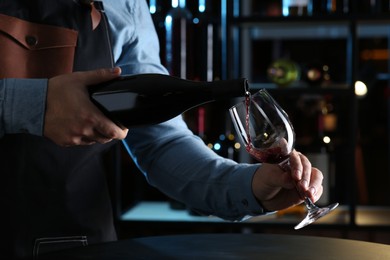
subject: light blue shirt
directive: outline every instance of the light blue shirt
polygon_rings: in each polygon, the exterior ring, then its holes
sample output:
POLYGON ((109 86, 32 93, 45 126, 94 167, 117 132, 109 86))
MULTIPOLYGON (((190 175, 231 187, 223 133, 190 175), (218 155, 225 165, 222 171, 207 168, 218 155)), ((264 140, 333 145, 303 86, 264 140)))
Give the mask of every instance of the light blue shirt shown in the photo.
MULTIPOLYGON (((170 196, 205 214, 210 214, 231 220, 240 220, 249 215, 257 215, 262 214, 263 210, 253 195, 251 185, 253 174, 260 165, 238 164, 233 161, 220 157, 207 147, 200 138, 192 134, 180 116, 161 124, 147 127, 130 129, 127 137, 123 142, 129 153, 145 175, 149 183, 170 196)), ((157 73, 167 74, 167 70, 161 65, 159 57, 159 49, 157 35, 145 0, 104 0, 104 6, 112 32, 113 50, 116 65, 121 67, 124 74, 157 73)), ((0 81, 0 139, 4 134, 21 133, 28 133, 36 135, 42 135, 43 129, 47 83, 47 79, 5 79, 0 81)))

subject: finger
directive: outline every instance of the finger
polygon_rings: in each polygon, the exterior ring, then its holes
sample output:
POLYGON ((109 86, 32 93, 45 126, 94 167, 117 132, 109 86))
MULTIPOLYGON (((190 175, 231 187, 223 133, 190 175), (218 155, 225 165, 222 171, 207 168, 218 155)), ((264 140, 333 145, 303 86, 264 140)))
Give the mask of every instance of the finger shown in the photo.
POLYGON ((299 153, 300 161, 301 159, 302 171, 302 175, 300 176, 299 183, 300 187, 305 191, 309 188, 309 185, 311 180, 312 166, 310 162, 307 157, 302 154, 299 153))
MULTIPOLYGON (((114 139, 119 139, 119 137, 117 138, 110 138, 101 134, 98 131, 94 131, 94 134, 90 135, 85 135, 81 137, 77 140, 73 139, 73 141, 64 145, 65 146, 67 147, 71 146, 86 145, 90 145, 98 143, 103 144, 107 143, 113 140, 114 139)), ((127 129, 122 131, 123 132, 127 133, 127 129)), ((123 139, 126 135, 124 135, 123 139)))
POLYGON ((306 193, 306 192, 309 187, 311 176, 312 167, 310 162, 307 157, 299 152, 294 150, 291 154, 290 157, 291 175, 294 180, 295 180, 297 187, 301 193, 306 193))
POLYGON ((96 141, 90 138, 86 137, 81 137, 80 140, 79 145, 91 145, 96 143, 96 141))
POLYGON ((295 180, 292 179, 290 172, 287 172, 281 169, 281 168, 274 164, 268 164, 264 163, 263 162, 262 167, 264 171, 263 177, 267 178, 265 181, 270 188, 272 189, 279 188, 283 188, 290 189, 294 187, 295 187, 295 180))
POLYGON ((110 138, 105 136, 101 134, 97 131, 95 129, 94 134, 94 140, 98 143, 104 144, 109 142, 113 140, 113 138, 110 138))
POLYGON ((323 190, 323 185, 322 187, 323 180, 323 176, 322 172, 318 169, 314 167, 312 169, 311 175, 311 179, 308 190, 306 194, 308 196, 314 201, 318 200, 322 194, 323 190))
POLYGON ((295 150, 290 154, 290 159, 289 161, 291 170, 291 174, 292 178, 296 181, 298 181, 302 179, 302 174, 304 166, 302 163, 301 153, 295 150))
POLYGON ((59 142, 54 142, 58 145, 64 147, 71 147, 85 145, 91 145, 97 143, 92 139, 91 138, 84 136, 80 136, 82 137, 73 137, 67 140, 66 140, 59 142))
POLYGON ((128 129, 122 126, 115 123, 110 119, 99 109, 95 106, 91 107, 91 111, 93 111, 93 115, 89 119, 89 125, 93 126, 93 131, 89 134, 94 135, 95 140, 100 143, 104 143, 113 139, 122 140, 127 136, 128 129))
POLYGON ((115 139, 120 140, 124 139, 127 135, 128 129, 126 128, 123 129, 117 125, 107 118, 105 120, 101 120, 100 123, 95 126, 95 131, 97 138, 98 138, 102 139, 103 143, 105 140, 103 139, 115 139))
POLYGON ((83 82, 87 85, 93 85, 97 84, 117 78, 121 74, 121 70, 118 66, 114 68, 108 68, 93 70, 91 71, 77 72, 76 76, 77 75, 82 78, 82 82, 83 82))

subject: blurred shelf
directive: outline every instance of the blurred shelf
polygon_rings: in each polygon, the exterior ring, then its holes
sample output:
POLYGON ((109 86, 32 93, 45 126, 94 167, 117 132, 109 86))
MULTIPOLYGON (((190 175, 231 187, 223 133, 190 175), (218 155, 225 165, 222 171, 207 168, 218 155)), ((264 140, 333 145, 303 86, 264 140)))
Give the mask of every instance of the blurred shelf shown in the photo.
POLYGON ((274 90, 280 92, 292 92, 317 93, 319 94, 324 93, 347 94, 354 93, 354 89, 350 88, 348 84, 332 84, 328 86, 314 87, 310 87, 306 85, 303 83, 298 82, 294 83, 290 86, 286 87, 280 87, 273 83, 253 83, 249 82, 249 86, 250 90, 255 90, 266 89, 272 91, 274 90))
POLYGON ((252 14, 254 15, 243 15, 239 17, 231 17, 230 21, 233 25, 238 24, 253 24, 272 23, 276 23, 283 24, 288 23, 292 24, 297 23, 305 23, 306 25, 310 23, 332 24, 335 23, 348 23, 352 22, 363 23, 390 23, 390 17, 386 14, 378 14, 374 15, 370 14, 348 15, 324 15, 302 16, 267 16, 252 14))
POLYGON ((361 226, 390 226, 390 208, 386 207, 364 206, 358 206, 357 208, 357 212, 356 225, 361 226))
POLYGON ((250 29, 251 40, 282 39, 347 39, 350 35, 351 25, 355 25, 357 36, 361 38, 376 37, 380 36, 384 37, 388 37, 390 33, 389 24, 390 26, 390 19, 373 19, 363 18, 359 19, 347 18, 310 18, 290 17, 268 18, 246 17, 232 18, 232 26, 243 29, 250 29))
MULTIPOLYGON (((335 212, 310 226, 327 228, 331 226, 356 227, 371 226, 365 216, 371 214, 371 210, 366 210, 356 205, 356 175, 355 152, 357 136, 358 116, 357 97, 355 93, 354 83, 357 79, 360 39, 372 37, 379 37, 390 38, 390 18, 387 14, 370 15, 355 13, 343 15, 336 15, 290 16, 267 17, 251 14, 252 11, 246 1, 237 1, 242 9, 241 13, 236 10, 234 5, 226 5, 226 28, 225 32, 227 56, 226 70, 229 77, 238 77, 242 75, 248 78, 253 93, 262 88, 267 89, 276 100, 287 101, 282 105, 289 113, 298 118, 300 113, 311 112, 297 109, 294 105, 289 106, 291 99, 310 101, 321 97, 330 99, 332 103, 337 103, 334 111, 337 111, 338 129, 332 138, 339 141, 334 154, 335 162, 335 171, 343 171, 334 178, 336 196, 340 196, 344 205, 339 207, 335 212), (304 63, 311 60, 321 59, 338 73, 339 77, 332 77, 333 83, 322 87, 309 87, 300 82, 296 82, 285 88, 266 83, 266 67, 257 60, 269 63, 280 57, 286 57, 300 63, 304 63), (340 185, 345 182, 349 185, 340 185), (339 52, 334 56, 335 50, 339 52)), ((268 216, 251 218, 248 222, 256 224, 278 225, 298 223, 303 216, 287 214, 282 216, 268 216)), ((318 136, 316 129, 304 125, 300 129, 308 136, 318 136)), ((390 221, 383 223, 379 220, 376 226, 390 226, 390 221)))
POLYGON ((244 24, 240 27, 250 29, 251 35, 251 40, 281 39, 340 39, 340 38, 344 39, 348 37, 349 33, 349 24, 345 22, 337 22, 324 24, 319 22, 313 22, 309 23, 301 22, 303 23, 297 22, 293 23, 286 24, 276 23, 262 23, 261 26, 253 24, 244 24))
POLYGON ((124 221, 148 221, 171 222, 223 222, 220 218, 215 217, 211 217, 199 216, 191 215, 188 210, 184 210, 174 209, 171 208, 169 202, 149 201, 145 201, 137 204, 122 215, 121 220, 124 221))
MULTIPOLYGON (((192 223, 196 222, 207 223, 222 223, 251 224, 255 225, 259 224, 270 225, 294 225, 299 222, 303 218, 305 211, 300 210, 293 212, 278 213, 262 216, 253 217, 243 222, 234 222, 226 221, 214 216, 197 216, 190 214, 188 210, 178 210, 170 208, 169 202, 161 202, 145 201, 137 204, 122 215, 121 221, 128 222, 182 222, 192 223)), ((390 207, 357 206, 356 211, 356 227, 390 227, 390 207)), ((312 226, 329 225, 345 226, 349 225, 349 210, 347 206, 341 205, 334 212, 312 224, 312 226)))

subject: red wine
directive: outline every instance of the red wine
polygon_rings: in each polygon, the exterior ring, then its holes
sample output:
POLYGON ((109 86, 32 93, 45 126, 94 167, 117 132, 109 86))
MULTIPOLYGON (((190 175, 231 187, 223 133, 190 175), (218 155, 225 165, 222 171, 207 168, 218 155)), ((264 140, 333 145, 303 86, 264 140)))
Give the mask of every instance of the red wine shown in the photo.
POLYGON ((246 148, 249 154, 250 154, 260 162, 274 164, 278 164, 288 159, 289 155, 284 154, 281 147, 275 147, 266 149, 258 150, 257 150, 250 145, 247 145, 246 148))
POLYGON ((278 146, 259 150, 254 148, 252 145, 249 128, 250 126, 250 108, 251 96, 249 92, 247 92, 245 96, 246 114, 246 123, 245 121, 246 127, 246 132, 248 140, 248 144, 247 142, 246 147, 247 152, 253 156, 258 161, 263 163, 278 164, 288 159, 289 155, 284 153, 281 147, 278 146))
POLYGON ((246 79, 228 80, 222 80, 209 82, 185 80, 180 78, 161 74, 138 74, 140 75, 126 76, 105 83, 90 87, 91 100, 111 119, 119 125, 130 127, 155 124, 168 120, 192 108, 202 104, 225 98, 230 98, 242 96, 248 91, 248 84, 246 79))
POLYGON ((246 115, 245 122, 246 128, 246 132, 248 140, 248 144, 251 144, 251 140, 249 128, 250 126, 249 119, 250 121, 250 114, 249 109, 250 111, 251 94, 252 93, 249 92, 245 93, 245 97, 246 115))

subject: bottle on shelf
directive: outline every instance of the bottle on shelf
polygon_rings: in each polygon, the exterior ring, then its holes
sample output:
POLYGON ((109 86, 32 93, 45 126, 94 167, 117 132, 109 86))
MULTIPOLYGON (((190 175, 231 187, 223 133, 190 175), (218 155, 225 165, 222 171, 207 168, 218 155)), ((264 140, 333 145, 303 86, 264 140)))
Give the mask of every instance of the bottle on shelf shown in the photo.
POLYGON ((220 54, 219 50, 221 45, 219 36, 220 26, 220 19, 218 19, 218 13, 213 8, 213 1, 207 0, 199 0, 198 3, 197 10, 194 14, 193 24, 194 32, 193 40, 194 40, 193 50, 195 63, 199 65, 193 68, 194 72, 194 80, 197 79, 205 81, 211 81, 220 78, 220 70, 219 66, 220 54))
POLYGON ((226 98, 243 97, 248 89, 248 84, 246 79, 229 80, 222 80, 209 82, 199 81, 191 81, 172 76, 159 74, 138 74, 140 75, 127 76, 94 86, 90 87, 91 100, 110 118, 119 125, 130 127, 154 124, 162 122, 172 118, 192 108, 205 103, 226 98))
POLYGON ((186 0, 172 0, 172 8, 167 13, 165 20, 165 33, 166 37, 165 48, 165 64, 171 76, 177 76, 184 79, 193 79, 192 73, 193 61, 191 56, 192 46, 193 26, 192 19, 193 17, 191 12, 186 6, 186 0))
MULTIPOLYGON (((292 15, 301 15, 299 16, 305 15, 320 16, 338 14, 336 15, 348 14, 350 11, 350 0, 308 0, 307 3, 301 4, 301 6, 308 6, 306 7, 301 7, 301 11, 296 7, 292 8, 294 12, 287 12, 287 8, 283 9, 285 10, 284 14, 285 16, 292 15), (298 12, 301 12, 303 14, 298 14, 298 12)), ((297 6, 299 4, 294 4, 297 6)), ((289 2, 288 0, 285 2, 289 2)))
POLYGON ((283 0, 283 2, 282 11, 284 16, 304 16, 311 15, 312 8, 311 7, 311 1, 313 0, 283 0))
POLYGON ((162 31, 164 28, 164 21, 167 11, 168 10, 170 6, 168 1, 158 0, 149 0, 149 11, 155 24, 157 31, 162 31))
MULTIPOLYGON (((219 48, 220 44, 219 37, 220 24, 219 9, 215 7, 215 1, 207 0, 200 0, 198 1, 188 1, 187 8, 191 10, 192 18, 192 40, 191 49, 187 52, 191 57, 192 63, 197 65, 191 67, 191 72, 188 74, 187 79, 198 81, 214 81, 220 78, 220 55, 219 48)), ((216 131, 220 131, 221 126, 223 123, 218 120, 221 116, 220 114, 215 112, 214 104, 205 104, 184 113, 184 118, 189 128, 206 143, 213 142, 209 139, 214 137, 216 131), (221 124, 216 126, 217 122, 221 124)), ((221 101, 225 103, 230 101, 221 101)))
POLYGON ((214 135, 209 139, 207 143, 208 147, 212 149, 213 151, 221 156, 232 160, 239 161, 239 154, 241 146, 240 143, 236 137, 232 122, 227 110, 223 111, 223 109, 218 108, 219 112, 219 116, 224 115, 221 119, 219 124, 223 127, 216 131, 216 135, 214 135))
POLYGON ((271 63, 267 70, 267 74, 270 80, 274 83, 281 87, 286 87, 299 80, 301 76, 301 69, 299 65, 295 62, 288 59, 277 59, 271 63))
POLYGON ((350 5, 349 0, 322 0, 322 8, 325 14, 345 14, 349 13, 350 9, 350 5))
POLYGON ((296 122, 297 127, 296 131, 300 133, 297 140, 297 149, 303 152, 308 158, 313 166, 321 170, 324 177, 323 182, 323 194, 317 204, 326 205, 330 200, 331 190, 334 186, 333 182, 334 178, 334 163, 332 151, 333 144, 332 135, 328 131, 329 129, 326 120, 327 116, 330 112, 331 106, 322 95, 312 94, 307 94, 301 96, 297 103, 298 108, 296 122))
POLYGON ((361 14, 372 14, 387 13, 389 9, 389 2, 386 0, 387 1, 381 0, 362 0, 356 2, 358 11, 361 14))
POLYGON ((323 185, 323 193, 321 197, 317 203, 321 205, 325 205, 329 203, 330 199, 329 200, 330 192, 329 194, 330 188, 330 183, 331 179, 330 172, 330 156, 328 152, 328 146, 330 141, 329 137, 324 135, 324 129, 323 131, 324 121, 324 116, 320 111, 317 118, 317 134, 314 139, 310 147, 306 153, 306 155, 314 167, 320 169, 324 177, 322 185, 323 185))
POLYGON ((263 0, 261 1, 251 1, 252 3, 251 5, 252 15, 259 15, 265 17, 278 17, 282 16, 282 1, 267 0, 263 0))
POLYGON ((303 65, 302 74, 302 80, 308 84, 310 86, 315 87, 319 87, 324 84, 330 81, 329 67, 328 65, 321 62, 315 61, 314 62, 310 62, 303 65))

